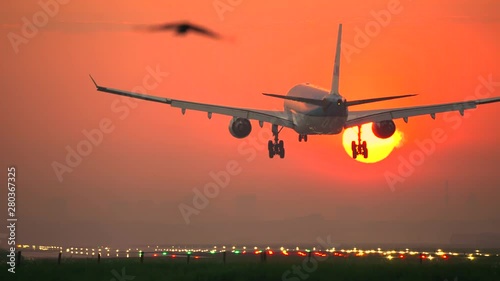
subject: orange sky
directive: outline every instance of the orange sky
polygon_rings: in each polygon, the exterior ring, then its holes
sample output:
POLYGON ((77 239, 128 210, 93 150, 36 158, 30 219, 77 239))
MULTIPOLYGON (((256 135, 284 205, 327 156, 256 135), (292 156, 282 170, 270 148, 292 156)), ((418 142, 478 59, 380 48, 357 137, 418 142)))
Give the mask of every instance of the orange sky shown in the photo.
MULTIPOLYGON (((279 137, 285 141, 287 153, 286 159, 268 159, 266 148, 257 151, 255 159, 247 161, 248 154, 240 154, 237 149, 245 141, 232 138, 227 129, 230 118, 216 115, 209 121, 204 113, 188 111, 185 116, 169 106, 145 101, 133 101, 136 106, 123 120, 111 107, 120 97, 97 92, 88 77, 89 72, 102 85, 128 90, 140 85, 150 68, 170 73, 150 93, 158 96, 249 108, 282 109, 282 101, 262 96, 261 92, 285 94, 295 84, 307 81, 329 89, 338 24, 343 23, 343 44, 355 45, 357 30, 374 21, 374 13, 387 10, 389 1, 274 1, 244 1, 221 14, 213 6, 236 1, 68 1, 30 38, 14 46, 11 41, 12 33, 22 36, 23 18, 33 22, 33 16, 43 11, 37 1, 7 1, 0 3, 1 61, 0 70, 3 91, 2 114, 2 163, 4 167, 14 165, 18 168, 18 213, 27 231, 18 235, 28 241, 39 241, 33 234, 40 230, 42 223, 60 221, 62 225, 83 221, 101 224, 148 222, 154 223, 185 224, 177 206, 191 201, 194 188, 201 188, 211 180, 209 173, 220 171, 233 159, 243 169, 200 214, 191 218, 194 225, 217 221, 276 220, 319 214, 326 219, 357 222, 442 220, 499 221, 500 191, 498 133, 498 104, 480 106, 458 125, 456 118, 460 114, 438 115, 434 122, 429 116, 410 118, 409 125, 397 120, 397 126, 404 134, 404 145, 378 164, 364 164, 351 160, 342 147, 342 136, 310 136, 308 143, 299 143, 295 132, 285 129, 279 137), (62 183, 56 175, 51 163, 65 161, 67 146, 74 148, 85 138, 81 131, 96 129, 104 118, 111 120, 114 128, 71 173, 64 173, 62 183), (187 20, 206 26, 226 36, 229 40, 217 41, 190 35, 182 39, 167 33, 141 33, 130 30, 133 25, 165 22, 187 20), (403 180, 391 187, 386 180, 387 173, 398 173, 398 165, 420 148, 416 142, 431 138, 433 130, 443 130, 446 140, 403 180)), ((342 57, 340 83, 341 93, 349 100, 418 92, 417 97, 362 106, 355 109, 373 109, 461 101, 473 95, 482 78, 500 82, 500 22, 498 1, 440 1, 439 7, 432 1, 400 0, 398 13, 357 53, 342 57)), ((500 97, 500 86, 481 94, 500 97)), ((260 129, 255 121, 251 137, 258 137, 260 129)), ((63 233, 60 240, 67 242, 84 237, 68 237, 63 233)), ((478 229, 500 232, 496 222, 496 229, 478 229)))

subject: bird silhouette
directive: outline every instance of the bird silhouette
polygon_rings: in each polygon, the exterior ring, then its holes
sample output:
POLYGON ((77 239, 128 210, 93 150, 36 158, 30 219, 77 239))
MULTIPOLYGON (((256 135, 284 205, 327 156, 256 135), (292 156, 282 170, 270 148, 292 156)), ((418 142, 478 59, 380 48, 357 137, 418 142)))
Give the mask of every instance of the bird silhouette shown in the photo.
POLYGON ((145 30, 152 32, 168 31, 173 30, 177 35, 181 35, 183 36, 190 32, 196 33, 216 39, 220 39, 221 37, 220 35, 212 31, 200 26, 192 24, 188 22, 179 22, 177 23, 170 23, 154 25, 147 26, 145 30))

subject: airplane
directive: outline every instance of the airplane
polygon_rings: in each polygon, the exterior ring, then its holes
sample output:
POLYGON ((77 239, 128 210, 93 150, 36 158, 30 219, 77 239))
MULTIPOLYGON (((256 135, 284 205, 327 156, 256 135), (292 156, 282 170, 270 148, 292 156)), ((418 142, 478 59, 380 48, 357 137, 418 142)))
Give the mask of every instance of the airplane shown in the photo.
POLYGON ((180 22, 176 23, 170 23, 154 25, 151 25, 145 28, 147 30, 152 32, 173 30, 177 35, 185 35, 188 33, 198 33, 198 34, 210 37, 214 39, 220 39, 221 36, 214 32, 208 29, 201 26, 195 25, 188 22, 180 22))
POLYGON ((434 120, 437 113, 457 111, 463 116, 465 110, 474 109, 478 105, 499 102, 500 97, 472 100, 461 102, 397 108, 356 111, 351 111, 350 108, 357 105, 415 96, 411 94, 349 101, 340 94, 339 89, 342 25, 339 24, 331 90, 326 90, 308 83, 299 84, 290 89, 286 96, 268 93, 263 93, 264 95, 284 100, 284 111, 278 111, 241 108, 193 102, 148 95, 111 88, 98 85, 90 74, 91 79, 98 91, 150 101, 167 104, 180 109, 183 115, 188 110, 207 112, 209 120, 214 113, 233 117, 229 123, 229 131, 232 136, 239 139, 247 137, 252 132, 252 126, 250 120, 257 120, 262 128, 265 122, 271 124, 273 139, 268 141, 268 149, 269 157, 273 158, 276 154, 281 158, 285 157, 284 141, 279 139, 279 134, 283 128, 293 129, 298 135, 299 142, 308 140, 308 135, 329 135, 340 134, 345 128, 358 127, 358 139, 351 142, 352 158, 356 159, 359 154, 368 159, 368 150, 367 143, 361 139, 361 125, 368 123, 373 123, 372 128, 374 135, 382 139, 390 138, 395 132, 396 126, 393 120, 402 118, 407 124, 409 117, 425 115, 430 115, 434 120))

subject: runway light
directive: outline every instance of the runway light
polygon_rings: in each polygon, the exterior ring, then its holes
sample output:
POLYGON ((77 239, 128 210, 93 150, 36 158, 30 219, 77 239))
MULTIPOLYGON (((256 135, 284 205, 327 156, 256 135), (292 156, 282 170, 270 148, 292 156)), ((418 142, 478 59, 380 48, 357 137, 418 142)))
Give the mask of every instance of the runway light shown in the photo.
POLYGON ((447 259, 449 258, 448 255, 444 254, 443 256, 442 254, 442 258, 446 260, 447 259))
POLYGON ((167 252, 163 252, 162 255, 165 256, 167 255, 167 252))
POLYGON ((404 259, 406 257, 402 254, 400 254, 399 257, 400 259, 404 259))
POLYGON ((393 259, 392 255, 388 255, 386 258, 389 260, 392 260, 393 259))
POLYGON ((273 255, 275 253, 271 250, 269 250, 268 253, 269 255, 273 255))

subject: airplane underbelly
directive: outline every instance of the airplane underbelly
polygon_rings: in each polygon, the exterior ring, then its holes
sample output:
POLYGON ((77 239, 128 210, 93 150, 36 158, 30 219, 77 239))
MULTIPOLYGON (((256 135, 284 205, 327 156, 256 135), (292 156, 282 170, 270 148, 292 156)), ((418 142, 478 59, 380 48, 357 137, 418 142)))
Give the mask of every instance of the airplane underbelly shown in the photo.
POLYGON ((343 116, 333 116, 329 117, 319 116, 312 116, 296 113, 294 115, 295 131, 300 134, 307 134, 311 135, 316 134, 338 134, 342 132, 347 118, 343 116))

